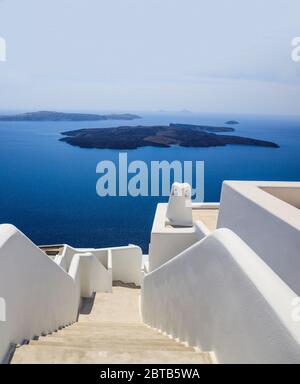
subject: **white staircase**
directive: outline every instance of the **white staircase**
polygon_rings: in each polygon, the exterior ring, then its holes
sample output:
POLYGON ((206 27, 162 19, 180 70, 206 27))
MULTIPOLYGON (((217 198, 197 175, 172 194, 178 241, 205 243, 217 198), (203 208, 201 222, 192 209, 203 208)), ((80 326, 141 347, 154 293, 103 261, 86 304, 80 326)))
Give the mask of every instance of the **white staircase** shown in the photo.
POLYGON ((211 363, 211 357, 209 353, 200 353, 144 325, 141 320, 139 310, 140 289, 121 287, 113 287, 113 293, 97 293, 94 299, 84 300, 78 322, 59 331, 29 342, 29 344, 17 347, 11 363, 125 363, 211 363))

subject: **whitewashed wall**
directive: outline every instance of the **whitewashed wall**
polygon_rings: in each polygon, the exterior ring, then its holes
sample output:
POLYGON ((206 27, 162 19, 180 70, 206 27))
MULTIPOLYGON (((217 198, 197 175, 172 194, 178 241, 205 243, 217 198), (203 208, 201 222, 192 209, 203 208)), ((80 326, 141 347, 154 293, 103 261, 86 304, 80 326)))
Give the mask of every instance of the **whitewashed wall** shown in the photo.
POLYGON ((145 276, 142 289, 142 315, 145 323, 204 351, 213 351, 219 363, 300 363, 300 323, 292 320, 292 302, 296 295, 245 243, 232 232, 226 229, 219 229, 203 240, 194 245, 156 270, 145 276))
POLYGON ((218 228, 228 228, 235 232, 300 296, 300 280, 299 276, 300 266, 300 210, 293 206, 265 191, 271 191, 278 196, 297 205, 299 199, 300 187, 300 183, 268 182, 247 182, 229 181, 223 183, 218 224, 218 228))
POLYGON ((52 332, 77 320, 77 318, 81 297, 90 297, 95 291, 111 291, 111 274, 99 261, 96 256, 90 253, 73 254, 71 249, 65 254, 62 263, 69 273, 56 263, 37 247, 23 234, 11 225, 0 225, 0 296, 6 305, 6 321, 0 321, 0 362, 4 360, 11 344, 17 344, 34 337, 52 332))
POLYGON ((149 247, 149 270, 152 271, 162 265, 205 236, 208 232, 204 225, 195 225, 189 228, 179 227, 173 227, 167 224, 167 219, 166 214, 167 208, 167 204, 158 204, 157 207, 152 230, 151 235, 151 241, 149 247))
POLYGON ((36 247, 33 243, 14 227, 10 225, 0 225, 0 296, 6 300, 6 322, 0 322, 0 362, 9 348, 10 343, 20 343, 25 339, 30 339, 43 333, 48 333, 60 327, 75 321, 77 316, 78 306, 78 297, 76 293, 74 280, 68 275, 46 255, 36 247))
POLYGON ((138 286, 142 285, 141 284, 142 270, 142 251, 140 247, 134 245, 130 245, 125 247, 116 247, 110 249, 111 255, 111 263, 112 277, 113 281, 119 280, 125 283, 133 283, 138 286))
MULTIPOLYGON (((69 271, 70 265, 73 259, 74 255, 86 255, 90 258, 90 262, 88 264, 88 268, 98 259, 100 266, 96 264, 90 271, 90 274, 96 267, 99 271, 100 275, 101 285, 106 288, 105 282, 106 277, 100 273, 101 266, 104 266, 103 273, 107 270, 110 275, 110 280, 119 280, 125 283, 133 283, 137 285, 141 285, 142 269, 142 252, 141 248, 135 245, 130 245, 121 247, 101 248, 97 249, 89 248, 73 248, 68 245, 64 245, 63 253, 55 258, 55 262, 63 268, 67 272, 69 271)), ((91 284, 91 282, 84 278, 85 284, 91 284)), ((89 278, 93 279, 92 273, 89 278)))

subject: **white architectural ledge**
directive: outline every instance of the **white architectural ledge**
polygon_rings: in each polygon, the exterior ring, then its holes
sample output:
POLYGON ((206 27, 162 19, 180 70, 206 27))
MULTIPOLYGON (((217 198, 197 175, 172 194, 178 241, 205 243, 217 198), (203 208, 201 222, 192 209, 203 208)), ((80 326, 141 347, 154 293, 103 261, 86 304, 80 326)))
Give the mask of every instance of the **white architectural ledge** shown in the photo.
POLYGON ((299 296, 300 294, 300 281, 299 277, 300 265, 300 259, 299 255, 300 245, 300 182, 280 182, 246 181, 224 181, 222 191, 220 209, 218 221, 218 228, 229 228, 245 241, 299 296))
POLYGON ((300 322, 295 322, 292 316, 293 302, 297 295, 232 231, 225 229, 219 229, 157 269, 145 276, 142 294, 142 312, 145 323, 180 340, 198 348, 202 351, 213 351, 219 363, 300 363, 300 322))
POLYGON ((157 207, 151 234, 151 241, 149 247, 149 270, 151 271, 157 268, 180 253, 181 252, 199 240, 205 237, 210 231, 203 223, 194 223, 192 227, 178 226, 171 225, 167 217, 167 211, 168 205, 162 203, 157 205, 157 207))

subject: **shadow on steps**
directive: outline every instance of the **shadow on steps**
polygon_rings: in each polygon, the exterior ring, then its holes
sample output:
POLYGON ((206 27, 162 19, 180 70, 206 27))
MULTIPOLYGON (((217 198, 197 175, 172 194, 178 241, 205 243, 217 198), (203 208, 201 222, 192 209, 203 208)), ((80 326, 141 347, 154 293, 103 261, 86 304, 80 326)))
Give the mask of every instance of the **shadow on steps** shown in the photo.
POLYGON ((135 289, 140 289, 141 287, 136 285, 135 283, 125 283, 119 280, 115 280, 114 282, 113 280, 113 287, 121 287, 135 289))
POLYGON ((96 294, 95 292, 90 298, 82 298, 81 303, 80 309, 79 311, 79 315, 84 314, 82 315, 87 315, 91 313, 93 308, 96 294))

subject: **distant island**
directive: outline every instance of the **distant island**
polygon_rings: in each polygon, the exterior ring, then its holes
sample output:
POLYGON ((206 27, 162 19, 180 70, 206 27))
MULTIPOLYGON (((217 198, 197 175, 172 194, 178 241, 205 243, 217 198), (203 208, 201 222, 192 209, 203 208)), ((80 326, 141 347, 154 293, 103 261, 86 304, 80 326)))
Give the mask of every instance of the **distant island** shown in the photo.
POLYGON ((235 120, 230 120, 224 123, 230 125, 235 125, 239 124, 239 122, 235 120))
POLYGON ((210 132, 218 133, 221 132, 234 132, 235 130, 234 128, 230 127, 221 127, 198 125, 174 123, 170 123, 172 124, 169 124, 169 127, 181 128, 192 129, 199 131, 210 132))
POLYGON ((171 124, 168 126, 125 126, 110 128, 103 128, 83 129, 65 132, 62 133, 65 137, 59 140, 74 146, 85 148, 114 149, 136 149, 140 147, 152 146, 157 147, 169 147, 175 145, 183 147, 211 147, 224 146, 229 144, 248 145, 277 148, 280 146, 272 142, 233 135, 220 135, 213 132, 224 132, 233 131, 233 128, 225 127, 216 127, 185 124, 171 124))
POLYGON ((0 115, 0 121, 54 121, 89 121, 112 120, 132 120, 141 118, 140 116, 132 114, 107 114, 103 115, 95 114, 71 113, 58 112, 50 111, 39 111, 37 112, 31 112, 19 114, 11 115, 0 115))

